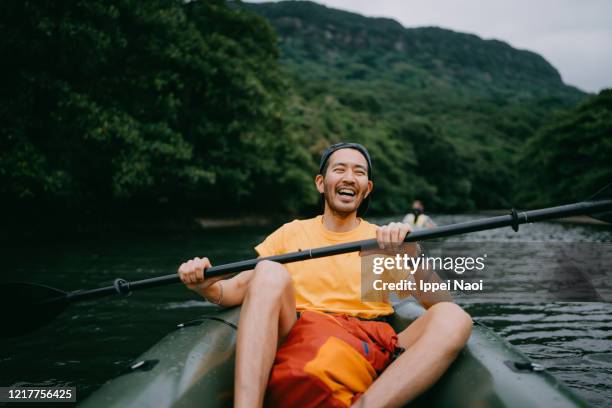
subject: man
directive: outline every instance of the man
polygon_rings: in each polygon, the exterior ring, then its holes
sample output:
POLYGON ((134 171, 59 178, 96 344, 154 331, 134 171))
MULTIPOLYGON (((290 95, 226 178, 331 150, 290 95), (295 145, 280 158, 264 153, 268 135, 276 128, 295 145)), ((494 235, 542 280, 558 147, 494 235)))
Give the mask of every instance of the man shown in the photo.
MULTIPOLYGON (((345 406, 356 403, 366 407, 401 406, 412 400, 436 382, 450 365, 469 337, 472 323, 470 317, 454 303, 444 302, 433 304, 425 302, 426 312, 402 332, 395 334, 387 323, 361 320, 355 318, 375 318, 393 314, 393 308, 386 302, 362 302, 360 291, 360 257, 357 252, 284 265, 263 260, 255 268, 225 280, 217 277, 206 280, 204 270, 212 265, 207 258, 195 258, 182 264, 179 269, 181 280, 191 289, 213 302, 225 306, 242 305, 237 338, 234 403, 236 407, 258 407, 265 403, 297 406, 345 406), (293 371, 291 356, 306 356, 313 346, 305 338, 316 342, 319 335, 335 340, 343 338, 350 342, 360 337, 365 349, 345 347, 347 343, 337 342, 330 363, 319 372, 311 363, 293 371), (349 378, 347 382, 323 376, 340 367, 350 367, 336 372, 366 376, 349 378), (299 390, 291 387, 301 387, 298 403, 290 403, 288 398, 299 390), (323 329, 327 322, 328 329, 337 333, 332 336, 323 329), (372 363, 372 354, 381 358, 372 363), (399 349, 406 350, 397 356, 399 349)), ((400 222, 378 227, 358 217, 367 207, 373 187, 370 155, 363 146, 351 143, 340 143, 330 147, 323 154, 315 185, 324 198, 324 212, 320 217, 285 224, 255 248, 261 257, 298 250, 375 237, 381 249, 398 248, 411 228, 400 222)))
POLYGON ((413 229, 421 229, 432 228, 436 227, 436 225, 431 218, 426 215, 425 212, 423 203, 419 200, 415 200, 412 205, 411 212, 407 214, 404 218, 402 222, 409 225, 413 229))

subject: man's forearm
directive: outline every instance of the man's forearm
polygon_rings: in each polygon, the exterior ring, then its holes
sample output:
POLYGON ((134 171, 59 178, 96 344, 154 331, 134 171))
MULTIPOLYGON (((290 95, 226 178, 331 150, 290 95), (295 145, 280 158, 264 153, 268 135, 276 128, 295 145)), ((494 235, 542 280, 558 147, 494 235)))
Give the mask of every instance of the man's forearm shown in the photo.
MULTIPOLYGON (((423 307, 427 309, 437 303, 442 302, 453 302, 452 294, 446 290, 438 290, 435 292, 424 292, 417 289, 414 295, 423 307)), ((435 271, 436 270, 431 269, 419 268, 413 276, 418 289, 421 287, 420 282, 435 283, 441 283, 442 281, 435 271)))
POLYGON ((212 303, 218 304, 225 307, 229 307, 242 304, 251 278, 254 270, 250 270, 241 273, 229 279, 220 280, 205 289, 198 290, 198 293, 212 303))
MULTIPOLYGON (((435 292, 424 292, 420 290, 421 286, 421 282, 432 283, 441 283, 442 281, 435 271, 434 269, 424 268, 421 263, 412 277, 416 285, 416 290, 408 292, 419 301, 423 307, 427 309, 437 303, 442 302, 452 302, 453 300, 450 292, 446 290, 438 290, 435 292)), ((408 243, 410 244, 405 244, 397 251, 400 253, 407 254, 415 259, 422 254, 422 249, 418 243, 408 243)))

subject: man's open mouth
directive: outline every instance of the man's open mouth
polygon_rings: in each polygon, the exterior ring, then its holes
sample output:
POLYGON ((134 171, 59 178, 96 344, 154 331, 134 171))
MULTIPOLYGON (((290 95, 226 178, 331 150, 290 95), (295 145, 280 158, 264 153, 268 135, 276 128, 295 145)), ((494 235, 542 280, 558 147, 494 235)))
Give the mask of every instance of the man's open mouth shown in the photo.
POLYGON ((339 195, 344 196, 350 197, 354 197, 356 194, 356 192, 354 190, 346 188, 342 188, 337 191, 339 195))

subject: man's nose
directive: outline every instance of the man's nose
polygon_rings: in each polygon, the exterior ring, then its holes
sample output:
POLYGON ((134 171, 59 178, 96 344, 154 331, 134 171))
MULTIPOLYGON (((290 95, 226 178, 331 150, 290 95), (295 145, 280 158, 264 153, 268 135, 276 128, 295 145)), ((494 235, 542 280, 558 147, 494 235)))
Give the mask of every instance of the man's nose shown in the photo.
POLYGON ((344 172, 342 180, 343 182, 355 184, 356 182, 356 178, 355 173, 351 170, 347 170, 349 171, 344 172))

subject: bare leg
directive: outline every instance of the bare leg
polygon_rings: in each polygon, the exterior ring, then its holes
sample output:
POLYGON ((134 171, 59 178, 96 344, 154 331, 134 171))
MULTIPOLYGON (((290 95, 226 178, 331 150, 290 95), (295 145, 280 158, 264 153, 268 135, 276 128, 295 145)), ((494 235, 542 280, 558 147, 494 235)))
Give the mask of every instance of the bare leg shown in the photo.
POLYGON ((256 266, 253 277, 249 284, 242 306, 237 337, 236 368, 234 406, 239 408, 244 407, 252 408, 262 406, 269 375, 275 356, 278 344, 282 342, 293 326, 296 320, 295 299, 294 291, 290 276, 285 268, 280 264, 268 261, 261 261, 256 266))
POLYGON ((362 396, 356 405, 369 408, 376 407, 401 407, 425 391, 439 379, 454 360, 467 341, 471 332, 472 322, 470 316, 454 303, 442 302, 431 307, 424 314, 398 335, 399 345, 406 348, 405 352, 388 367, 383 373, 362 396))

